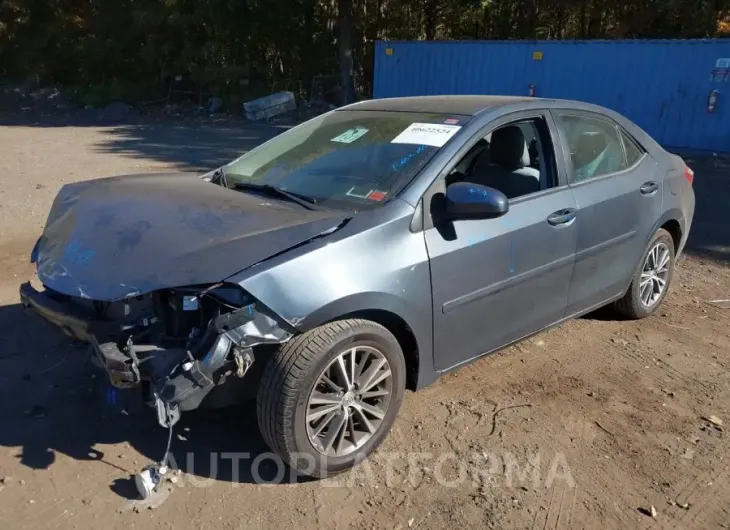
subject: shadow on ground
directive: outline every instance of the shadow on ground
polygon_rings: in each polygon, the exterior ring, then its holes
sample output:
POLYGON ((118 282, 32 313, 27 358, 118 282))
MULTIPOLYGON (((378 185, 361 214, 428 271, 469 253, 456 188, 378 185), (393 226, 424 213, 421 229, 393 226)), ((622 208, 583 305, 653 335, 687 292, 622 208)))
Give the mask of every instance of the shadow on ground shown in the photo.
POLYGON ((726 157, 702 156, 688 156, 684 158, 695 173, 694 186, 696 201, 695 214, 686 250, 690 254, 725 263, 730 263, 730 159, 726 157))
POLYGON ((249 123, 236 126, 226 126, 205 124, 187 125, 157 125, 151 124, 118 126, 105 131, 106 139, 94 148, 99 152, 125 156, 139 159, 160 161, 173 164, 187 170, 207 170, 217 167, 233 160, 284 130, 273 126, 249 123))
POLYGON ((0 114, 0 126, 37 127, 41 128, 90 127, 99 128, 103 139, 93 147, 97 152, 113 154, 142 160, 162 162, 177 166, 182 170, 208 170, 229 162, 267 140, 286 130, 288 126, 247 121, 228 117, 210 117, 188 118, 131 116, 124 120, 109 120, 88 111, 69 115, 0 114))
MULTIPOLYGON (((19 448, 16 456, 21 464, 32 469, 47 469, 54 465, 59 453, 80 461, 97 461, 113 468, 125 476, 111 484, 112 490, 124 497, 135 498, 136 491, 129 477, 146 465, 145 458, 154 463, 163 457, 169 431, 157 425, 152 410, 143 410, 140 414, 128 416, 109 413, 104 400, 106 385, 105 375, 88 363, 88 349, 83 346, 73 346, 66 337, 36 317, 27 315, 20 304, 0 307, 0 402, 4 403, 0 411, 0 446, 19 448), (143 457, 134 465, 123 443, 127 443, 143 457)), ((172 467, 192 475, 198 484, 217 481, 247 483, 289 483, 297 478, 269 453, 258 429, 253 402, 241 406, 211 411, 201 410, 184 414, 174 429, 172 467)))

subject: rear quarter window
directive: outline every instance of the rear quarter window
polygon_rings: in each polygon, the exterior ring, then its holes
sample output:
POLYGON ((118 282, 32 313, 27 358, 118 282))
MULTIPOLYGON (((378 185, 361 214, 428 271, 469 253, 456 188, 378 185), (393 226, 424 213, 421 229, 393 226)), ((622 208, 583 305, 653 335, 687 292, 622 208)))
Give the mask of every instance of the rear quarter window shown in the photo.
POLYGON ((645 152, 641 147, 629 134, 622 130, 620 132, 626 156, 627 166, 630 167, 634 166, 643 156, 645 152))

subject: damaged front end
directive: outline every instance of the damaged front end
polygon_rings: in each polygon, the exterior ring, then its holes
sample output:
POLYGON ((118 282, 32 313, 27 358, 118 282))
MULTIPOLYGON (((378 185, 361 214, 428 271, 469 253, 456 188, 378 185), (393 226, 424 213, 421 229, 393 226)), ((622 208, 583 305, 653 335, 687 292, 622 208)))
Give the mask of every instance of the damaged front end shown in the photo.
POLYGON ((180 412, 200 407, 217 390, 244 377, 254 363, 256 351, 268 345, 286 342, 292 335, 292 331, 279 324, 279 319, 259 302, 252 298, 237 285, 222 283, 213 285, 159 290, 148 294, 111 302, 103 302, 62 294, 48 288, 37 290, 28 282, 20 287, 21 304, 75 339, 89 344, 95 361, 107 372, 111 385, 117 389, 139 389, 147 403, 157 409, 158 423, 169 428, 179 419, 180 412))

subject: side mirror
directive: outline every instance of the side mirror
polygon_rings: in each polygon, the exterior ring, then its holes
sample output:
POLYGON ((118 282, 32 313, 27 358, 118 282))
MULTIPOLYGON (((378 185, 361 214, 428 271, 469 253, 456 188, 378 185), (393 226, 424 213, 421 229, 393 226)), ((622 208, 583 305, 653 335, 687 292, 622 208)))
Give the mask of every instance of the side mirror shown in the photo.
POLYGON ((453 220, 458 219, 487 219, 501 217, 509 211, 509 200, 503 193, 493 188, 467 182, 457 182, 446 187, 445 207, 447 217, 453 220))

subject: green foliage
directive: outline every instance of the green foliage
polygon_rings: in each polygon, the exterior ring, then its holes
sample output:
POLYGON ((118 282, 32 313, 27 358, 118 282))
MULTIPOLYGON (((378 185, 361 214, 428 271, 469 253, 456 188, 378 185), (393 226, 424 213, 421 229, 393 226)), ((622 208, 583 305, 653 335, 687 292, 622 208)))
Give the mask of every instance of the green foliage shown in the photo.
POLYGON ((380 39, 551 39, 694 38, 721 35, 728 27, 727 0, 352 0, 355 30, 342 34, 348 53, 338 48, 340 42, 339 13, 344 0, 0 0, 0 75, 22 78, 36 75, 43 83, 82 87, 78 93, 83 104, 100 105, 113 100, 137 101, 152 100, 166 96, 171 78, 181 73, 193 77, 206 95, 214 93, 238 101, 276 90, 291 90, 301 96, 307 96, 314 76, 338 74, 339 58, 352 54, 358 92, 367 93, 373 72, 373 41, 380 39))

